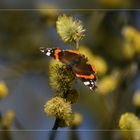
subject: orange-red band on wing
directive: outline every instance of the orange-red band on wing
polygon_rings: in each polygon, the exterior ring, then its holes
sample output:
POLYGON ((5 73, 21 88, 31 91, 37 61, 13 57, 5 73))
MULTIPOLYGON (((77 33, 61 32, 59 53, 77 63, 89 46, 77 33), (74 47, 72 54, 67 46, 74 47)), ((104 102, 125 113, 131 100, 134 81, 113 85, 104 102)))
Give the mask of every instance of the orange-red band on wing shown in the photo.
POLYGON ((93 65, 91 65, 93 71, 96 71, 96 67, 93 65))
POLYGON ((77 54, 80 54, 80 52, 73 50, 68 50, 66 51, 70 52, 77 54))
POLYGON ((58 62, 59 58, 59 53, 62 51, 60 49, 56 49, 55 52, 54 56, 55 54, 55 58, 58 62))
POLYGON ((76 74, 76 76, 80 78, 91 79, 95 78, 96 77, 92 74, 88 75, 84 75, 76 74))

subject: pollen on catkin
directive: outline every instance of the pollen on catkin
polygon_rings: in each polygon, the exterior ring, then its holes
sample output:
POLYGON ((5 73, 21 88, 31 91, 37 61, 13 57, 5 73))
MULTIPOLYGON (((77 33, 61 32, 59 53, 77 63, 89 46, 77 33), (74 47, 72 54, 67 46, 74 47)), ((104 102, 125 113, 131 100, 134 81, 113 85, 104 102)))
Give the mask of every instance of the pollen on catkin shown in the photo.
POLYGON ((54 117, 61 119, 59 120, 63 120, 64 123, 65 121, 65 123, 68 127, 71 123, 73 116, 72 118, 73 114, 72 116, 72 110, 70 102, 66 102, 66 99, 59 97, 55 97, 46 102, 46 104, 44 106, 44 110, 48 115, 49 116, 56 116, 54 117))
POLYGON ((57 32, 63 41, 68 43, 72 42, 76 42, 80 40, 81 40, 84 35, 85 29, 84 29, 82 24, 80 20, 77 20, 70 16, 62 15, 60 16, 59 16, 57 21, 56 22, 56 26, 57 32))
POLYGON ((71 87, 75 78, 75 76, 71 69, 65 65, 64 65, 60 62, 58 62, 54 60, 53 59, 50 63, 49 68, 49 74, 50 84, 53 89, 59 94, 64 93, 71 89, 71 87))
POLYGON ((3 81, 0 81, 0 99, 2 99, 8 95, 8 89, 6 85, 3 81))

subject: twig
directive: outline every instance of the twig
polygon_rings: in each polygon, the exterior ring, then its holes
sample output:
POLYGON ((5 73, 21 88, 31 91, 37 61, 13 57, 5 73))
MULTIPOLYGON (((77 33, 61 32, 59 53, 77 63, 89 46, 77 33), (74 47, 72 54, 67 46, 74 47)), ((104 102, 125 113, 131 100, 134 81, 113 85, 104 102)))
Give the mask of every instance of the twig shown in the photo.
POLYGON ((56 135, 57 131, 57 130, 59 126, 58 123, 59 125, 59 120, 61 119, 57 118, 56 118, 55 122, 50 135, 50 140, 55 140, 56 135))
POLYGON ((53 130, 57 130, 59 126, 58 127, 59 121, 61 119, 57 118, 56 119, 54 125, 52 129, 53 130))

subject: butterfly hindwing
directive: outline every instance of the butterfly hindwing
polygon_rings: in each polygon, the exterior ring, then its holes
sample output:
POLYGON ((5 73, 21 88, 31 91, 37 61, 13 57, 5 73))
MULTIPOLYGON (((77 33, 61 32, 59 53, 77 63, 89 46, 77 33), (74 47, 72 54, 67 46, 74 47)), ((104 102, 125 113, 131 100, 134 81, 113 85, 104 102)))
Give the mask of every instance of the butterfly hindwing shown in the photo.
POLYGON ((89 64, 85 63, 81 63, 75 66, 73 66, 72 70, 73 68, 73 70, 76 75, 76 77, 80 79, 84 84, 84 85, 88 86, 91 90, 94 90, 96 87, 96 77, 95 73, 94 69, 95 71, 94 67, 89 64))

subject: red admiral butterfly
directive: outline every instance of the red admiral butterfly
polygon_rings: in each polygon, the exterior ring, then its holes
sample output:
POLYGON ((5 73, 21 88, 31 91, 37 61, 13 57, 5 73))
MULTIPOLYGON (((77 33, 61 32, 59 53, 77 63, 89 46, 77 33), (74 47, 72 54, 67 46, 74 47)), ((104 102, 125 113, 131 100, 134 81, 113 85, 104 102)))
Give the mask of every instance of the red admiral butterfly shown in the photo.
POLYGON ((48 56, 50 56, 54 58, 54 59, 63 63, 71 67, 72 71, 75 73, 76 77, 77 77, 82 80, 82 82, 92 90, 94 90, 96 88, 96 84, 95 67, 93 65, 87 64, 87 58, 79 52, 74 50, 62 50, 58 48, 40 48, 40 51, 48 56))

